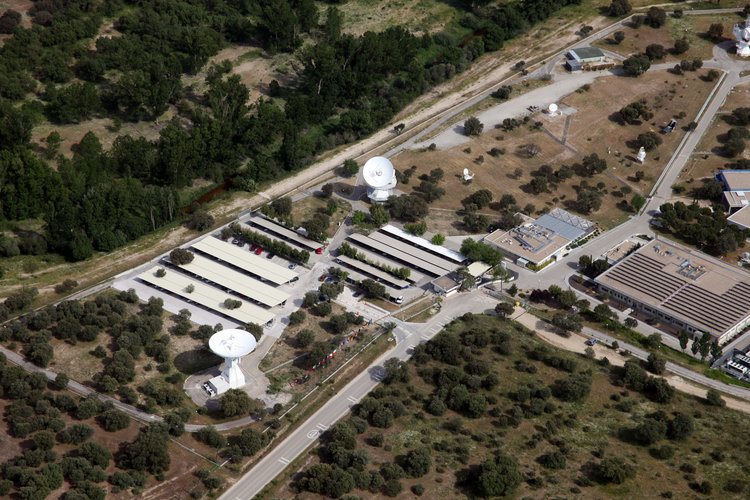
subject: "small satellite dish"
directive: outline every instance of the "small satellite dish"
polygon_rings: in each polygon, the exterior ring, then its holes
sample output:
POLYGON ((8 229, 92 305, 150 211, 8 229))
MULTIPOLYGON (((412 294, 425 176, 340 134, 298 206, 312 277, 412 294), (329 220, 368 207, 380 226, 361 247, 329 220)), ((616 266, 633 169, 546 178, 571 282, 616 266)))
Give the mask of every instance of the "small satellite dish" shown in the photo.
POLYGON ((552 115, 556 115, 558 111, 558 105, 554 103, 551 103, 548 107, 549 114, 552 115))
POLYGON ((463 176, 465 176, 469 175, 469 170, 466 168, 464 168, 463 171, 463 176))

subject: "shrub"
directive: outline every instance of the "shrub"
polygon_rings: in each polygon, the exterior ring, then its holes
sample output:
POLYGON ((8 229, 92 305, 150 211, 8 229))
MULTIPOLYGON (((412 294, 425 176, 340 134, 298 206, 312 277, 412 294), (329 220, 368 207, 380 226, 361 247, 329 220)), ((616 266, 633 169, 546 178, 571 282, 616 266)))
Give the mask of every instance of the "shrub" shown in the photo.
POLYGON ((178 265, 183 265, 188 264, 193 261, 194 257, 193 253, 185 249, 177 247, 170 252, 170 260, 173 264, 178 265))
POLYGON ((595 468, 597 481, 603 484, 611 483, 620 484, 635 476, 635 469, 632 465, 626 464, 624 460, 620 457, 609 457, 602 460, 595 468))
POLYGON ((305 348, 311 345, 315 338, 315 335, 313 331, 309 329, 303 329, 297 334, 296 339, 296 343, 299 348, 305 348))
POLYGON ((706 401, 709 405, 721 407, 725 406, 725 402, 721 396, 720 392, 714 389, 708 389, 706 396, 706 401))
POLYGON ((112 408, 103 413, 101 420, 102 427, 106 430, 112 432, 118 431, 126 428, 131 424, 131 420, 128 414, 120 410, 112 408))
POLYGON ((290 325, 297 325, 303 323, 306 317, 306 313, 305 312, 301 310, 297 310, 297 311, 292 312, 289 317, 290 325))
POLYGON ((464 122, 464 131, 465 135, 472 136, 477 136, 481 134, 483 130, 483 125, 478 118, 472 116, 464 122))
POLYGON ((566 459, 564 455, 558 451, 553 451, 542 455, 538 457, 537 462, 544 467, 548 469, 564 469, 566 465, 566 459))

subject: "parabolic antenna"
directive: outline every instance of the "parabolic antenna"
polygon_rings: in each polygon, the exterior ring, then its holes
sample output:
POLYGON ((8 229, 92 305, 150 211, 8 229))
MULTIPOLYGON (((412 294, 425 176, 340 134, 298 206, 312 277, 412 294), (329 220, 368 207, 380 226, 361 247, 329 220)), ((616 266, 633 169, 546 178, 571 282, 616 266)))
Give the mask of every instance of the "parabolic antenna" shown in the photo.
POLYGON ((368 186, 375 188, 383 188, 389 185, 395 176, 395 170, 392 164, 386 157, 377 156, 368 160, 363 167, 363 177, 368 186))
POLYGON ((465 176, 469 175, 469 170, 466 168, 464 168, 463 171, 463 176, 465 176))
POLYGON ((548 108, 550 114, 553 114, 557 112, 558 110, 558 105, 554 103, 551 103, 548 108))
POLYGON ((257 343, 255 337, 249 332, 237 329, 230 329, 217 332, 209 339, 209 347, 213 353, 223 358, 238 358, 250 353, 255 349, 257 343))

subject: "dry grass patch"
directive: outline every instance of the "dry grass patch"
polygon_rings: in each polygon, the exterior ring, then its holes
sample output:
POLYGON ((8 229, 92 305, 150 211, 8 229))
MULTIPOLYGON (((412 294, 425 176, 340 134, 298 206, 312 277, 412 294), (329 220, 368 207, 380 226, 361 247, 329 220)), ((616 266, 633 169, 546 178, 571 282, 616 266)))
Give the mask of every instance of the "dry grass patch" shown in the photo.
MULTIPOLYGON (((734 109, 750 106, 750 84, 743 84, 733 88, 721 108, 720 113, 714 116, 711 125, 701 139, 700 143, 696 148, 696 152, 706 152, 723 153, 723 145, 718 139, 725 134, 732 128, 733 124, 731 113, 734 109)), ((725 158, 725 162, 733 160, 725 158)))
MULTIPOLYGON (((604 184, 602 209, 587 216, 607 228, 619 224, 629 215, 615 206, 619 201, 631 197, 618 191, 625 185, 634 191, 647 194, 684 134, 681 130, 660 137, 665 142, 649 154, 645 165, 637 165, 633 160, 638 147, 634 142, 638 134, 651 130, 658 130, 674 116, 685 113, 680 123, 688 123, 694 118, 714 84, 701 80, 695 72, 682 77, 659 71, 648 73, 639 79, 611 76, 602 77, 592 84, 587 92, 569 94, 562 102, 576 110, 570 117, 565 136, 566 116, 550 117, 542 113, 534 114, 532 121, 540 120, 547 131, 534 129, 529 123, 511 132, 496 129, 488 131, 470 142, 445 151, 407 151, 393 158, 394 165, 401 171, 415 164, 417 169, 408 186, 401 185, 400 190, 414 192, 419 183, 419 176, 438 166, 446 172, 441 185, 448 194, 430 206, 435 209, 461 210, 461 200, 479 189, 489 189, 497 201, 503 194, 512 194, 521 208, 532 203, 536 210, 558 206, 573 210, 580 178, 575 177, 559 184, 556 191, 533 196, 526 187, 533 172, 543 165, 549 165, 554 169, 580 161, 581 156, 595 153, 608 160, 608 171, 585 180, 591 185, 604 184), (615 120, 618 109, 640 98, 646 99, 655 114, 651 122, 638 125, 621 125, 615 120), (460 174, 466 167, 477 175, 470 184, 463 184, 460 174), (523 149, 527 144, 536 144, 542 151, 530 159, 523 149), (640 169, 646 174, 643 181, 637 183, 634 173, 640 169), (494 148, 504 149, 505 153, 494 157, 488 153, 494 148), (517 181, 512 174, 518 168, 523 173, 517 181), (559 143, 565 138, 565 147, 559 143)), ((460 214, 431 210, 428 220, 428 230, 450 235, 465 232, 460 214)))
POLYGON ((703 60, 711 59, 715 42, 704 35, 712 23, 720 23, 725 25, 725 35, 731 34, 731 26, 727 22, 728 14, 717 15, 685 16, 677 19, 668 14, 666 23, 658 30, 645 25, 638 28, 626 27, 621 29, 625 34, 625 39, 619 44, 614 43, 612 37, 599 40, 594 45, 611 51, 626 57, 638 53, 643 53, 648 45, 655 44, 662 45, 668 52, 664 59, 656 61, 656 63, 669 62, 677 63, 682 60, 691 60, 697 58, 703 60), (685 37, 691 46, 687 52, 680 54, 671 53, 675 42, 685 37))
POLYGON ((344 13, 345 23, 344 31, 351 34, 360 35, 367 31, 382 31, 387 28, 401 25, 418 35, 429 32, 433 33, 441 30, 454 19, 459 11, 447 2, 426 2, 422 0, 358 0, 353 2, 348 2, 336 6, 344 13))

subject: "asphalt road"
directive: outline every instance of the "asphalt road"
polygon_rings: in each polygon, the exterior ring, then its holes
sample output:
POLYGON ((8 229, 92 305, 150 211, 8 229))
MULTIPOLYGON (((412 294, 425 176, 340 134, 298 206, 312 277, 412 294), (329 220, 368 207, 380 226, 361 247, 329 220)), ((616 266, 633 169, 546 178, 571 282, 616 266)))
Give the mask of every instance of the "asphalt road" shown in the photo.
POLYGON ((357 376, 335 395, 322 407, 262 458, 254 467, 220 497, 224 500, 248 500, 256 495, 294 460, 316 442, 320 435, 350 410, 356 404, 382 381, 386 373, 383 364, 387 359, 395 357, 402 360, 408 359, 416 345, 426 342, 442 329, 446 323, 466 312, 480 313, 492 310, 496 301, 478 290, 474 292, 459 295, 444 301, 441 312, 425 324, 409 324, 397 322, 398 333, 396 337, 401 339, 395 347, 378 358, 368 369, 357 376))

